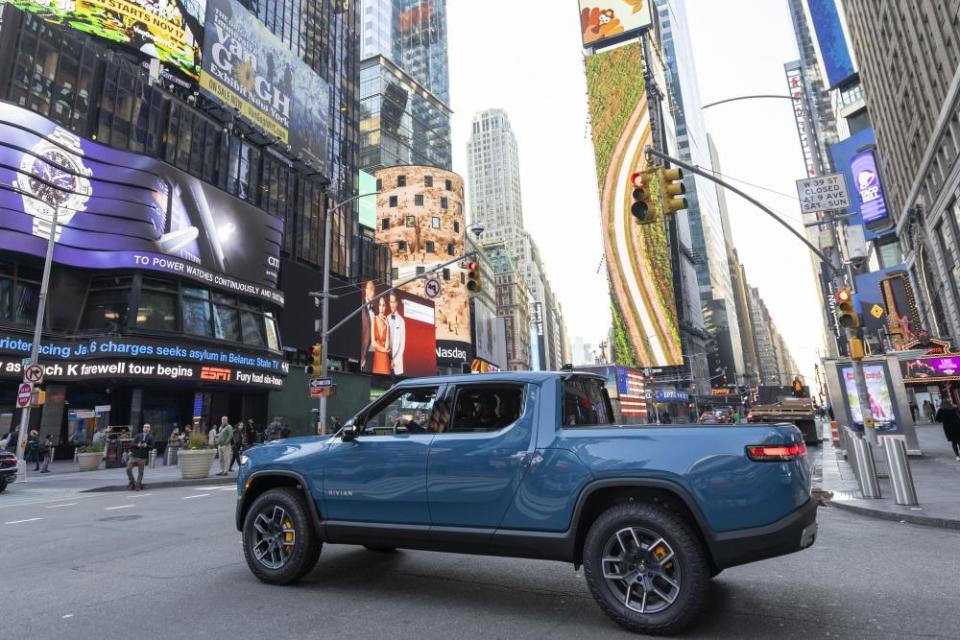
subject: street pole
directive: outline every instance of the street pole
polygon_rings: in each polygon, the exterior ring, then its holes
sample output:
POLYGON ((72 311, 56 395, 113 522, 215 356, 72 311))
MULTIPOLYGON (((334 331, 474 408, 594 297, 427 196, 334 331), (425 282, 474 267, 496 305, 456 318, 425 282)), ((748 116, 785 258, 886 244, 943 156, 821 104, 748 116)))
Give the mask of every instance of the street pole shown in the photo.
MULTIPOLYGON (((868 389, 866 383, 862 360, 856 357, 851 358, 856 385, 858 400, 864 427, 864 434, 866 439, 871 445, 876 446, 879 444, 877 438, 874 419, 869 401, 868 389)), ((848 328, 847 332, 848 342, 852 338, 856 338, 856 333, 848 328)))
MULTIPOLYGON (((38 307, 35 322, 29 364, 38 364, 39 346, 41 338, 53 256, 55 246, 59 207, 54 207, 51 225, 47 244, 38 303, 38 307)), ((20 481, 26 481, 26 472, 25 449, 30 419, 31 408, 29 404, 21 410, 21 417, 17 447, 17 456, 19 463, 18 475, 20 481)))

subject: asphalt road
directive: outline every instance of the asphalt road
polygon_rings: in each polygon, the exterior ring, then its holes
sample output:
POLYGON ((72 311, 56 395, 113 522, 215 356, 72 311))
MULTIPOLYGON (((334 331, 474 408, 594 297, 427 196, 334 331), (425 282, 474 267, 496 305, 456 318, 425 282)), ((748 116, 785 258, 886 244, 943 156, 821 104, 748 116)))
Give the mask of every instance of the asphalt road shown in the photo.
MULTIPOLYGON (((357 547, 326 546, 317 569, 299 586, 282 588, 259 584, 246 569, 232 521, 235 500, 232 486, 146 490, 141 493, 76 494, 65 491, 36 496, 21 485, 0 496, 0 569, 4 586, 2 638, 95 638, 110 639, 283 637, 288 638, 443 638, 630 638, 598 611, 580 574, 565 564, 408 551, 380 555, 357 547)), ((957 638, 960 633, 960 532, 873 520, 829 509, 820 511, 821 537, 811 550, 726 571, 713 582, 709 611, 687 638, 957 638)))

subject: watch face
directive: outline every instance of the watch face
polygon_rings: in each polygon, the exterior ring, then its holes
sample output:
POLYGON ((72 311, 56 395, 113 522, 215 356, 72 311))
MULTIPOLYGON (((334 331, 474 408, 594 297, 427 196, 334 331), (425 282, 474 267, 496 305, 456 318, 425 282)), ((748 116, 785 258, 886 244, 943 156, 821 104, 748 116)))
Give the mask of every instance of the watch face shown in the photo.
POLYGON ((42 140, 23 156, 15 185, 23 195, 24 211, 34 217, 33 234, 48 239, 54 213, 57 212, 58 226, 55 238, 59 238, 61 228, 69 223, 75 213, 84 210, 92 191, 92 186, 88 177, 93 172, 83 165, 79 138, 58 128, 50 138, 68 146, 69 151, 48 140, 42 140))

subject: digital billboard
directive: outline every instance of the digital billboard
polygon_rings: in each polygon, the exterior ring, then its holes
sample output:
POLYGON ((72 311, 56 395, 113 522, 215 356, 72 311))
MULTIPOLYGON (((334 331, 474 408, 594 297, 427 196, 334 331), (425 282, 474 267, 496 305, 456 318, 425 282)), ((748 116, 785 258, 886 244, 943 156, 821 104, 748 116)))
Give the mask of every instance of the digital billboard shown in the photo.
POLYGON ((330 86, 251 13, 235 0, 207 0, 207 6, 200 87, 205 94, 220 103, 237 111, 263 132, 290 146, 292 154, 329 175, 327 144, 330 102, 330 86))
MULTIPOLYGON (((639 226, 630 212, 632 187, 629 181, 630 174, 646 167, 644 148, 653 142, 650 117, 642 71, 644 67, 641 47, 638 42, 588 56, 585 60, 595 160, 601 198, 601 220, 605 253, 610 278, 617 363, 629 366, 678 366, 683 364, 671 264, 665 226, 662 222, 639 226)), ((652 200, 661 208, 659 193, 654 181, 652 200)))
POLYGON ((620 41, 650 26, 652 21, 651 6, 652 0, 580 0, 581 26, 583 46, 592 48, 620 41))
POLYGON ((357 321, 360 326, 359 360, 361 370, 366 373, 399 378, 435 375, 437 371, 436 346, 435 310, 432 302, 401 290, 394 291, 380 298, 373 298, 387 290, 388 286, 369 280, 362 284, 360 303, 363 307, 357 321))
MULTIPOLYGON (((371 229, 376 228, 377 212, 376 197, 363 197, 358 200, 358 220, 359 224, 371 229)), ((358 173, 359 195, 376 193, 376 178, 365 171, 361 170, 358 173)))
MULTIPOLYGON (((463 181, 459 175, 435 167, 406 165, 378 170, 375 177, 382 186, 377 201, 376 242, 390 247, 393 270, 392 280, 394 285, 400 284, 440 264, 464 254, 465 234, 462 193, 463 181)), ((470 304, 466 283, 466 270, 457 262, 429 276, 406 284, 403 289, 411 294, 432 298, 436 312, 437 359, 439 364, 457 369, 472 361, 470 304)))
POLYGON ((475 356, 501 369, 507 369, 506 344, 506 332, 504 318, 498 316, 483 304, 475 303, 473 313, 475 328, 474 334, 475 356))
POLYGON ((43 20, 96 36, 137 50, 177 69, 195 79, 200 75, 200 43, 203 37, 203 23, 206 12, 204 0, 1 0, 0 4, 10 4, 19 9, 35 14, 43 20))
POLYGON ((905 383, 930 383, 960 380, 960 355, 944 355, 919 358, 913 360, 901 361, 901 367, 905 383))
POLYGON ((115 149, 76 136, 39 115, 11 104, 0 103, 0 248, 44 257, 55 210, 58 218, 54 259, 57 263, 92 269, 142 269, 162 272, 282 304, 284 295, 276 288, 284 222, 159 160, 115 149))
POLYGON ((808 7, 827 76, 829 85, 833 87, 841 83, 855 73, 846 40, 840 20, 836 3, 840 0, 807 0, 808 7))
POLYGON ((860 207, 860 213, 864 223, 872 227, 883 226, 889 221, 889 215, 882 187, 874 149, 868 148, 856 154, 851 161, 851 170, 856 186, 856 190, 860 207))
MULTIPOLYGON (((881 364, 864 364, 863 367, 870 410, 875 421, 875 429, 884 435, 902 434, 902 429, 898 422, 893 402, 894 395, 891 390, 885 366, 881 364)), ((860 407, 855 375, 852 366, 840 367, 839 372, 844 385, 850 417, 853 426, 858 429, 863 429, 864 425, 862 412, 860 407)))

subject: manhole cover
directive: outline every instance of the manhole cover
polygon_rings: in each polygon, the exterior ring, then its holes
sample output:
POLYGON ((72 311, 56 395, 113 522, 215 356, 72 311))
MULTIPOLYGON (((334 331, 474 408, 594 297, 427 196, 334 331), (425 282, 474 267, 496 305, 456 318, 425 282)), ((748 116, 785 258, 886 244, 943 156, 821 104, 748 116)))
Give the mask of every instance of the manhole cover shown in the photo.
POLYGON ((130 521, 142 518, 144 516, 138 515, 119 515, 121 516, 116 516, 101 518, 97 521, 104 522, 119 522, 130 521))

